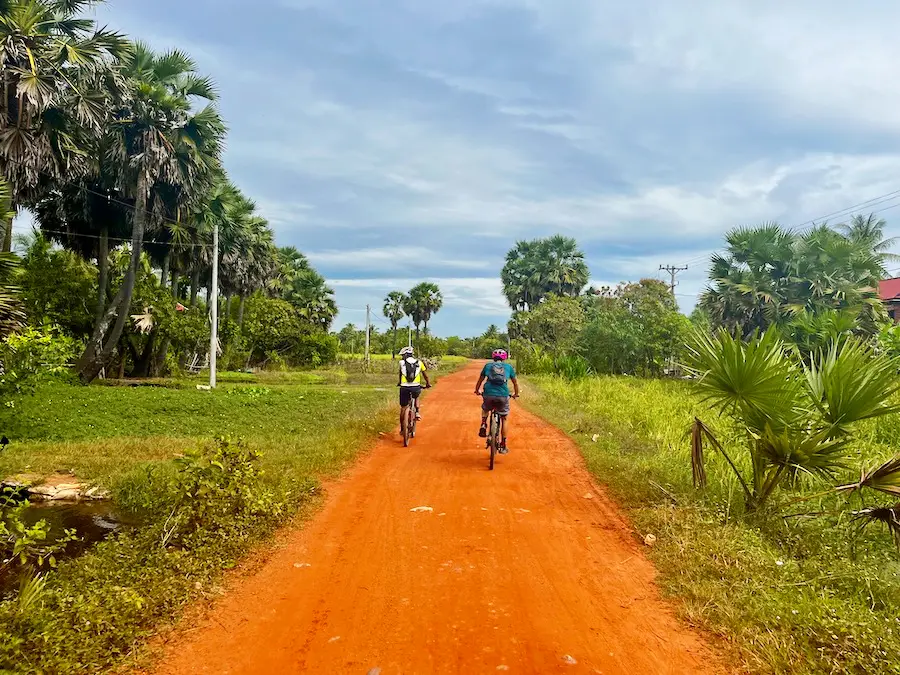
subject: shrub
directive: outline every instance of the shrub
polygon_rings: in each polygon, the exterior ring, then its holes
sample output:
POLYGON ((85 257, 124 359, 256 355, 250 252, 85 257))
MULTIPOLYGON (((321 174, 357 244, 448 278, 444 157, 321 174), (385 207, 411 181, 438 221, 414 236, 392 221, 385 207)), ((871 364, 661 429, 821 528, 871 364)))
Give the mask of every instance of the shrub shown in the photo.
MULTIPOLYGON (((27 328, 21 332, 11 334, 0 340, 0 397, 7 399, 13 395, 19 395, 30 392, 37 382, 61 376, 75 357, 79 346, 75 340, 62 334, 56 328, 27 328)), ((6 401, 7 407, 12 405, 11 401, 6 401)))

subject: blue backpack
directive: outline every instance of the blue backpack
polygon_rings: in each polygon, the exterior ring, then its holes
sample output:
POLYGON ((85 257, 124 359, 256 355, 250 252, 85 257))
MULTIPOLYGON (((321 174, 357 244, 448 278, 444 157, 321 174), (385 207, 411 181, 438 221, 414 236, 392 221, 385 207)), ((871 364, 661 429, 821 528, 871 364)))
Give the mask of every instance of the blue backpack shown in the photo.
POLYGON ((496 362, 491 364, 488 372, 487 379, 490 384, 496 386, 501 387, 507 384, 508 375, 506 367, 503 363, 496 362))

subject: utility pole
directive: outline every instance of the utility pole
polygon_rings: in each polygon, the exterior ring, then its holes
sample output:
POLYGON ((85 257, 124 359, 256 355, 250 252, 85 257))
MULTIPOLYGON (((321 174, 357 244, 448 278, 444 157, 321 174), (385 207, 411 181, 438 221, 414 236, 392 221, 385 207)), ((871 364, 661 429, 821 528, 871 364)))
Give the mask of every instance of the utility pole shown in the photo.
POLYGON ((660 265, 659 270, 661 271, 665 271, 670 274, 671 281, 670 284, 670 290, 673 296, 675 294, 676 282, 676 275, 680 272, 688 270, 688 266, 680 267, 669 265, 666 266, 660 265))
POLYGON ((218 271, 219 249, 219 236, 218 223, 214 223, 213 242, 212 279, 211 306, 211 328, 210 351, 210 388, 216 388, 217 351, 218 343, 218 271))
POLYGON ((412 336, 411 323, 409 323, 408 326, 408 346, 412 348, 412 336))
POLYGON ((365 347, 365 367, 368 372, 370 365, 370 307, 367 303, 366 310, 366 324, 365 347))

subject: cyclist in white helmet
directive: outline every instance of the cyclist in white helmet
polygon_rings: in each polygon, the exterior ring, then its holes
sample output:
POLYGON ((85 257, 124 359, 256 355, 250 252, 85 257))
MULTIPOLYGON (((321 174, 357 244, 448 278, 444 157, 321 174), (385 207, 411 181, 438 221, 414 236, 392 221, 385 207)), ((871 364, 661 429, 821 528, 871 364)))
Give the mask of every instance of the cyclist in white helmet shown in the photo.
MULTIPOLYGON (((415 357, 414 349, 410 346, 400 350, 400 360, 398 385, 400 389, 400 403, 401 411, 400 416, 402 429, 407 409, 413 399, 419 399, 423 386, 423 381, 426 388, 431 387, 425 364, 415 357)), ((417 419, 421 419, 421 403, 419 403, 417 419)))
POLYGON ((483 395, 482 418, 479 437, 487 437, 487 419, 490 413, 496 410, 501 417, 501 443, 500 454, 505 454, 509 452, 507 444, 507 434, 509 426, 508 418, 510 410, 510 398, 509 381, 514 385, 514 398, 519 398, 519 387, 515 370, 512 365, 506 362, 509 355, 505 349, 497 349, 493 351, 491 363, 487 363, 481 372, 475 388, 475 395, 483 395))

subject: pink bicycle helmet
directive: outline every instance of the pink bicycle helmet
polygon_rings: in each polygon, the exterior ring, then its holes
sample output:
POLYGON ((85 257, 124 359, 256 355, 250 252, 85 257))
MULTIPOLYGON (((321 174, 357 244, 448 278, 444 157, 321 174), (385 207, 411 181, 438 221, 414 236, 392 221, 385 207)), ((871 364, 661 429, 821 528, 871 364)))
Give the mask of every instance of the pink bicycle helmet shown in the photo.
POLYGON ((504 349, 495 349, 492 354, 492 358, 496 360, 508 360, 508 352, 504 349))

